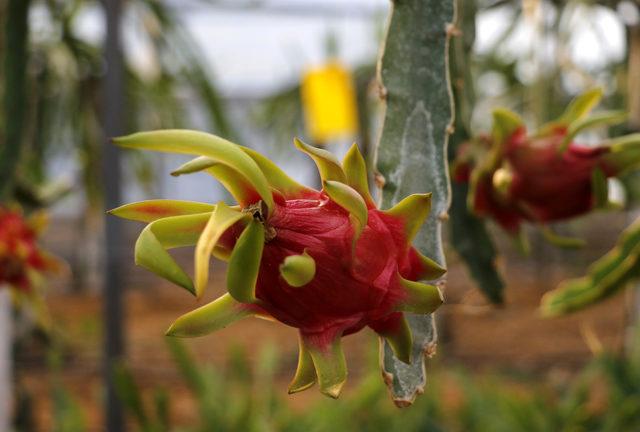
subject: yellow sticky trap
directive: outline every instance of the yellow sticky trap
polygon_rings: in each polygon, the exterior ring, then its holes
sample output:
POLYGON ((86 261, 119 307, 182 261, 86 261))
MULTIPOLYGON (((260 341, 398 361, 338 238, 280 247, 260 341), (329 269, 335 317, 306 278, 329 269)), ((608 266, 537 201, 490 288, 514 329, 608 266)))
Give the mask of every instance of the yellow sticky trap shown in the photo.
POLYGON ((356 94, 350 72, 337 62, 331 62, 325 66, 307 71, 302 78, 301 95, 308 135, 316 145, 324 143, 331 140, 355 135, 358 127, 356 94))

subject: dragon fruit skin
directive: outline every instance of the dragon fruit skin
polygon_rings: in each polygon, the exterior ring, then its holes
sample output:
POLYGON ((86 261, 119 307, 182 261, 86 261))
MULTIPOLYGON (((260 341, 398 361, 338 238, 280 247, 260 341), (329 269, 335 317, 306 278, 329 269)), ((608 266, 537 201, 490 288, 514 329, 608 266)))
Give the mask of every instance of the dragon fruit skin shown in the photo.
POLYGON ((517 201, 523 201, 530 220, 546 223, 569 218, 583 214, 591 210, 595 203, 592 187, 592 171, 597 168, 603 169, 607 176, 614 176, 617 172, 606 169, 602 156, 607 150, 603 148, 588 148, 572 142, 565 151, 561 152, 559 147, 566 135, 566 131, 561 131, 538 141, 525 142, 525 133, 522 129, 512 137, 506 156, 514 171, 513 183, 509 192, 517 201))
MULTIPOLYGON (((498 109, 494 115, 494 134, 489 140, 488 149, 474 167, 470 168, 470 150, 466 149, 454 172, 454 181, 465 181, 465 170, 472 173, 466 176, 472 183, 469 205, 479 216, 489 216, 508 232, 514 234, 518 232, 522 222, 526 221, 542 225, 572 218, 588 213, 599 205, 598 190, 606 189, 606 179, 620 174, 637 164, 639 160, 635 146, 639 140, 633 135, 595 147, 587 146, 575 142, 575 136, 586 127, 617 121, 623 117, 618 113, 608 113, 598 116, 597 121, 590 118, 583 119, 594 103, 593 99, 599 99, 599 93, 592 92, 583 97, 592 98, 582 112, 576 113, 575 106, 581 102, 579 97, 568 110, 574 117, 568 115, 532 134, 528 134, 526 128, 515 114, 498 109)), ((486 137, 475 146, 487 148, 486 137)))
POLYGON ((43 224, 42 216, 36 216, 29 220, 25 219, 20 211, 6 208, 0 208, 0 286, 7 285, 17 290, 28 293, 32 290, 32 274, 54 270, 58 267, 56 262, 47 254, 42 251, 37 244, 37 236, 43 224))
POLYGON ((363 327, 374 323, 385 328, 383 322, 402 299, 403 291, 398 276, 406 278, 416 277, 425 271, 418 260, 412 259, 417 253, 414 248, 407 246, 402 224, 375 208, 368 209, 368 223, 358 240, 354 255, 352 249, 353 229, 349 220, 349 214, 323 194, 319 193, 317 199, 293 200, 277 206, 269 222, 278 235, 265 245, 256 290, 256 297, 262 301, 267 312, 280 321, 310 334, 322 333, 329 327, 346 334, 357 332, 363 327), (314 279, 308 284, 301 288, 292 287, 275 271, 288 255, 299 254, 305 251, 315 259, 317 269, 314 279))
POLYGON ((224 183, 240 204, 237 208, 180 201, 156 200, 126 205, 112 211, 114 215, 150 223, 136 244, 136 262, 199 295, 205 290, 210 254, 228 261, 227 284, 228 294, 178 319, 168 331, 168 335, 184 337, 203 335, 249 315, 274 319, 299 330, 300 355, 297 373, 289 389, 291 393, 306 389, 319 380, 322 393, 337 398, 348 374, 340 343, 341 337, 369 327, 387 340, 401 360, 411 363, 412 336, 403 313, 432 313, 443 301, 438 287, 416 281, 438 279, 445 271, 410 245, 412 239, 428 214, 430 207, 430 194, 411 195, 386 212, 377 209, 368 191, 365 163, 355 144, 341 164, 329 153, 296 140, 296 147, 313 158, 321 174, 324 189, 317 191, 297 184, 262 155, 207 134, 187 131, 159 131, 136 134, 115 140, 122 146, 202 155, 174 171, 176 175, 205 170, 224 183), (195 285, 171 259, 165 249, 196 243, 195 285))
POLYGON ((601 156, 607 152, 605 148, 588 148, 572 142, 565 152, 560 152, 559 147, 566 134, 559 133, 536 140, 527 140, 526 129, 522 128, 513 134, 508 143, 505 153, 505 162, 511 169, 510 185, 506 193, 499 196, 493 195, 493 180, 487 177, 478 187, 475 198, 474 209, 479 214, 490 214, 508 231, 513 231, 518 229, 522 220, 543 224, 567 219, 584 214, 593 209, 595 202, 592 186, 592 173, 595 168, 600 168, 609 176, 614 176, 616 171, 607 168, 601 156))

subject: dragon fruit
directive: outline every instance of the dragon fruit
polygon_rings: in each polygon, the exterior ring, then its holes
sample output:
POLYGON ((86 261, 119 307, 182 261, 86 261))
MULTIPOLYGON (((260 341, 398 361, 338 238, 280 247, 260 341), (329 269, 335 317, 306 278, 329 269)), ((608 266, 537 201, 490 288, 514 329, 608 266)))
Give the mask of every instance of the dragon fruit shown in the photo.
POLYGON ((411 195, 387 211, 377 209, 369 192, 365 162, 356 145, 351 148, 341 164, 330 152, 309 146, 296 139, 294 146, 311 157, 318 167, 322 181, 322 190, 318 191, 298 184, 264 156, 254 151, 209 134, 182 130, 142 132, 116 139, 115 143, 124 147, 200 155, 171 173, 175 176, 204 170, 220 181, 239 203, 235 206, 164 200, 154 200, 125 205, 110 212, 120 217, 149 223, 142 232, 135 246, 135 257, 138 264, 201 297, 207 287, 210 255, 228 262, 227 294, 177 319, 167 332, 169 336, 185 337, 200 336, 222 328, 240 319, 251 316, 276 320, 299 330, 299 358, 297 371, 289 389, 290 393, 305 390, 318 381, 322 393, 337 399, 346 380, 347 370, 340 339, 368 326, 389 342, 398 358, 407 363, 412 361, 412 334, 403 313, 431 313, 444 301, 437 286, 422 283, 440 278, 446 270, 411 246, 411 242, 430 211, 431 194, 411 195), (193 281, 168 253, 167 249, 195 244, 195 276, 193 281))
POLYGON ((19 210, 0 207, 0 286, 6 285, 20 292, 28 293, 32 292, 36 276, 41 273, 58 269, 58 263, 52 256, 41 250, 37 243, 37 237, 45 224, 45 219, 43 213, 37 213, 29 219, 25 218, 19 210))
POLYGON ((494 111, 494 128, 491 136, 482 136, 461 148, 453 170, 454 181, 470 182, 468 205, 478 215, 492 218, 509 233, 516 234, 524 221, 543 225, 580 216, 594 209, 608 205, 607 178, 618 176, 640 163, 640 135, 634 134, 608 141, 597 146, 588 146, 577 143, 575 139, 578 134, 591 127, 622 122, 626 116, 622 112, 603 112, 588 116, 592 108, 598 103, 602 96, 601 90, 594 89, 576 98, 559 119, 544 126, 534 134, 528 133, 523 121, 514 113, 501 109, 494 111))

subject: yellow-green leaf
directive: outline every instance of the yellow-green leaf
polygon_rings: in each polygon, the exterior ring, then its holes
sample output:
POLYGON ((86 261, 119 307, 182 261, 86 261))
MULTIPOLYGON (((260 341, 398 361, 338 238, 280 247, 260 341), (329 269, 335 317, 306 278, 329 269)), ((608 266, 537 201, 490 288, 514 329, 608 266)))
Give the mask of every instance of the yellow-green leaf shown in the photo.
POLYGON ((189 201, 171 200, 159 199, 157 200, 148 200, 124 205, 108 211, 108 213, 121 218, 137 221, 146 222, 152 222, 159 219, 174 216, 195 214, 214 211, 215 206, 211 204, 189 201))
POLYGON ((358 238, 368 221, 368 210, 365 202, 362 196, 353 188, 343 183, 329 180, 323 182, 324 190, 327 195, 337 204, 348 212, 352 217, 355 233, 354 240, 358 238))
POLYGON ((245 303, 252 303, 256 301, 255 294, 256 282, 257 282, 265 239, 263 224, 253 219, 239 237, 233 250, 229 262, 227 276, 227 289, 230 295, 236 300, 245 303))
POLYGON ((233 169, 243 176, 265 203, 270 210, 274 204, 268 182, 265 176, 253 159, 240 149, 238 145, 217 136, 201 132, 185 130, 163 130, 159 131, 143 132, 113 139, 115 143, 124 147, 206 156, 233 169))
POLYGON ((215 246, 226 230, 241 220, 248 220, 251 218, 250 214, 239 212, 228 207, 224 202, 219 202, 210 217, 200 237, 196 246, 195 257, 195 290, 196 296, 200 297, 206 288, 209 275, 209 263, 210 257, 215 246))
POLYGON ((559 152, 564 152, 579 133, 591 128, 619 124, 627 120, 628 114, 623 111, 603 111, 605 112, 600 112, 583 119, 577 120, 570 124, 567 133, 562 143, 559 148, 559 152))
POLYGON ((206 157, 200 157, 187 162, 171 173, 174 176, 204 171, 216 179, 223 185, 242 207, 246 207, 260 200, 260 197, 245 177, 240 174, 237 170, 206 157))
POLYGON ((345 383, 347 378, 347 368, 343 350, 341 344, 341 335, 337 335, 328 346, 318 346, 316 338, 308 335, 303 335, 303 342, 306 346, 311 357, 314 365, 320 386, 320 391, 324 394, 334 399, 338 398, 345 383))
POLYGON ((584 277, 563 281, 556 289, 545 294, 541 303, 541 310, 544 316, 553 316, 565 314, 579 310, 613 295, 621 290, 640 275, 640 218, 622 233, 614 248, 590 266, 588 272, 584 277))
POLYGON ((357 191, 365 201, 368 207, 374 206, 374 202, 370 194, 368 183, 368 179, 366 163, 359 149, 358 145, 355 142, 345 156, 342 163, 347 180, 347 184, 357 191))
POLYGON ((291 394, 299 392, 307 389, 314 385, 317 380, 313 360, 301 336, 299 336, 299 353, 297 369, 294 377, 289 386, 288 392, 291 394))
MULTIPOLYGON (((168 249, 195 245, 211 216, 211 212, 189 215, 175 216, 157 220, 151 223, 144 229, 136 243, 135 252, 135 260, 137 264, 185 288, 193 293, 194 291, 193 284, 190 278, 166 251, 168 249)), ((213 253, 218 258, 225 259, 230 252, 221 245, 217 245, 213 253)))
POLYGON ((496 144, 500 145, 507 141, 519 128, 524 127, 524 122, 517 114, 505 109, 500 108, 493 111, 493 130, 492 134, 496 144))
POLYGON ((415 252, 418 259, 420 263, 421 269, 418 276, 419 279, 428 280, 434 280, 439 278, 446 273, 447 270, 433 260, 427 257, 416 250, 415 252))
POLYGON ((290 199, 295 198, 302 198, 311 195, 315 193, 312 189, 300 184, 291 178, 275 164, 266 157, 252 149, 245 147, 240 147, 242 151, 249 155, 260 168, 267 178, 268 182, 273 188, 281 193, 286 197, 290 199))
POLYGON ((558 122, 568 125, 576 121, 580 120, 591 112, 600 102, 603 96, 603 92, 602 88, 595 88, 585 92, 578 96, 570 103, 561 117, 558 122))
POLYGON ((439 289, 435 286, 408 280, 399 277, 401 286, 403 290, 404 297, 396 307, 396 310, 401 312, 426 313, 431 313, 437 309, 443 302, 443 298, 439 289))
POLYGON ((229 294, 225 294, 214 301, 182 316, 177 319, 166 332, 166 336, 183 337, 193 337, 205 335, 223 328, 237 321, 246 317, 253 316, 254 312, 249 308, 233 299, 229 294))
POLYGON ((407 242, 411 242, 428 216, 431 208, 431 193, 413 194, 405 198, 389 210, 384 211, 385 214, 392 216, 402 221, 407 238, 407 242))
POLYGON ((206 169, 218 163, 209 157, 201 156, 188 161, 173 171, 172 170, 171 175, 177 177, 181 175, 194 173, 206 170, 206 169))
POLYGON ((610 151, 602 156, 603 162, 603 166, 605 166, 619 176, 632 170, 637 169, 640 165, 640 133, 636 133, 612 139, 606 143, 610 151))
POLYGON ((293 142, 296 148, 305 153, 313 159, 316 164, 320 174, 322 181, 331 180, 342 182, 346 182, 346 177, 341 165, 335 156, 331 153, 325 150, 314 147, 306 144, 296 137, 293 142))
POLYGON ((191 279, 164 248, 153 232, 150 224, 141 233, 135 245, 135 260, 136 264, 147 269, 168 280, 194 293, 194 288, 191 279))
POLYGON ((392 331, 378 331, 379 335, 384 338, 391 347, 394 353, 398 359, 407 364, 411 364, 412 360, 413 340, 411 330, 404 315, 401 319, 400 326, 392 331))

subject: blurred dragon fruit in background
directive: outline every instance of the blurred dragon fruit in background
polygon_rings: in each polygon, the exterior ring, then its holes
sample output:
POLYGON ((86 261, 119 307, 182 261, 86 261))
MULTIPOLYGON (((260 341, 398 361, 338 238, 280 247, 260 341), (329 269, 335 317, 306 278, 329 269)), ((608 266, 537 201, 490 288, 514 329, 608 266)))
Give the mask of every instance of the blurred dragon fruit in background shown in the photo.
POLYGON ((124 147, 200 155, 175 171, 173 175, 205 171, 220 181, 238 201, 238 206, 165 200, 155 200, 126 205, 111 211, 117 216, 149 223, 142 232, 135 246, 136 263, 200 296, 207 287, 210 255, 228 262, 226 295, 179 318, 166 333, 172 336, 187 337, 207 334, 248 316, 274 319, 299 330, 299 358, 297 371, 289 389, 290 394, 307 389, 318 380, 322 393, 337 398, 348 375, 340 339, 368 326, 389 342, 399 359, 409 364, 412 360, 412 335, 403 313, 431 313, 443 302, 437 286, 422 283, 440 278, 446 271, 411 246, 411 242, 430 211, 431 194, 412 194, 387 211, 377 209, 369 193, 365 162, 355 143, 341 163, 330 153, 295 140, 296 147, 313 159, 319 170, 323 186, 320 192, 296 183, 267 158, 254 151, 209 134, 179 130, 140 133, 116 139, 116 143, 124 147), (195 244, 195 282, 181 269, 166 250, 195 244))
POLYGON ((25 217, 20 210, 13 208, 0 207, 0 287, 5 285, 18 292, 29 294, 33 292, 40 276, 44 273, 57 270, 59 266, 58 261, 41 249, 37 243, 37 238, 46 224, 46 219, 43 213, 36 213, 29 218, 25 217))
POLYGON ((596 146, 581 145, 575 141, 577 135, 589 128, 623 122, 626 116, 620 112, 604 112, 588 115, 602 97, 602 90, 596 89, 585 93, 574 100, 559 119, 544 126, 534 133, 529 133, 522 120, 514 113, 500 109, 493 112, 494 124, 491 136, 482 136, 461 147, 453 168, 453 180, 461 182, 471 182, 467 205, 479 216, 491 217, 510 234, 518 234, 521 224, 525 221, 542 225, 582 215, 596 208, 608 206, 608 178, 618 176, 640 163, 640 135, 636 134, 605 141, 596 146))

